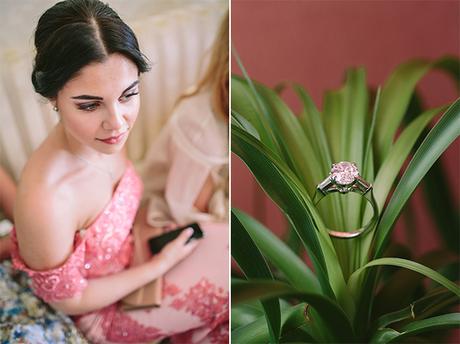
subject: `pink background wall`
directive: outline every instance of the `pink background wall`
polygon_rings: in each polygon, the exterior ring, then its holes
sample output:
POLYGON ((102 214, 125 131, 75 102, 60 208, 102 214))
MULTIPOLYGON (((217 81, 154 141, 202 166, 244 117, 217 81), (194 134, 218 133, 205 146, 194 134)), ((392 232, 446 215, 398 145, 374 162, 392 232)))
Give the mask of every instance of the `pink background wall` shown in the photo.
MULTIPOLYGON (((362 66, 366 67, 369 86, 376 88, 383 83, 391 71, 399 64, 411 58, 419 57, 435 59, 445 54, 460 55, 460 1, 252 1, 232 0, 232 41, 251 77, 271 86, 281 81, 289 80, 303 84, 321 109, 323 91, 337 88, 342 84, 345 68, 353 66, 362 66)), ((277 208, 264 196, 239 158, 233 156, 232 161, 232 206, 241 208, 259 218, 278 234, 284 231, 285 223, 277 208)), ((448 77, 438 72, 432 72, 422 80, 419 89, 427 106, 435 106, 454 100, 457 96, 454 85, 448 77)), ((425 213, 425 206, 419 196, 422 190, 417 190, 412 200, 417 210, 416 226, 418 235, 415 239, 420 253, 433 249, 439 244, 432 220, 425 213)), ((458 139, 441 159, 449 170, 449 180, 459 200, 459 144, 458 139)), ((400 217, 396 232, 397 240, 403 240, 402 221, 400 217)), ((298 105, 292 94, 287 94, 285 98, 295 109, 298 105)), ((232 65, 233 73, 241 74, 233 60, 232 65)))

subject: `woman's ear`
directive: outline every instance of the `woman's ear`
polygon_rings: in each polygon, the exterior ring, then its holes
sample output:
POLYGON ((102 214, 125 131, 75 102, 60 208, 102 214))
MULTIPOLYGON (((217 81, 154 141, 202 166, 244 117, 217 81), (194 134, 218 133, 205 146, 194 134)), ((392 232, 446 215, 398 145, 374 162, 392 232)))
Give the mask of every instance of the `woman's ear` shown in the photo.
POLYGON ((57 104, 57 98, 53 98, 49 99, 51 105, 54 111, 58 112, 59 110, 57 104))

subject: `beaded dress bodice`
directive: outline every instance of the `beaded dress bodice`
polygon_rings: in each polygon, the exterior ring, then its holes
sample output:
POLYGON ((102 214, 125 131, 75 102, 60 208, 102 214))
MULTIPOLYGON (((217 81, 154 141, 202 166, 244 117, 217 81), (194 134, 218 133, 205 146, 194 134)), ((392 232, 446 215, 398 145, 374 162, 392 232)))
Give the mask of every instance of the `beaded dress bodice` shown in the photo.
POLYGON ((16 233, 13 228, 11 239, 13 243, 12 258, 14 267, 25 272, 30 276, 35 294, 48 302, 70 298, 84 290, 88 283, 87 279, 106 275, 118 272, 126 268, 129 264, 133 248, 131 230, 139 204, 143 188, 143 184, 130 162, 127 167, 116 188, 110 201, 92 224, 88 228, 78 231, 75 236, 73 252, 61 266, 48 270, 40 271, 29 269, 19 255, 16 233))

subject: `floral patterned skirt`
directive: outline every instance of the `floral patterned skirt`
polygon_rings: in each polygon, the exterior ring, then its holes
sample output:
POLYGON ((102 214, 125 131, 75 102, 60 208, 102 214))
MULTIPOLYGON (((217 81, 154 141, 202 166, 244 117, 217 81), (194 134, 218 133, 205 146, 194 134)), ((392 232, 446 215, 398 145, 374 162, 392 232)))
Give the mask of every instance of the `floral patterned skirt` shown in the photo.
POLYGON ((78 317, 75 322, 90 342, 94 344, 105 343, 157 343, 166 339, 168 343, 190 344, 195 343, 204 343, 229 344, 229 307, 228 302, 229 294, 228 285, 229 281, 228 256, 228 223, 203 223, 202 226, 205 236, 193 253, 165 274, 163 280, 163 295, 161 307, 128 311, 124 311, 116 304, 110 306, 98 311, 78 317))
POLYGON ((32 344, 59 343, 69 343, 73 344, 88 343, 83 335, 75 325, 71 318, 53 309, 32 293, 28 276, 24 273, 13 270, 10 261, 6 260, 0 264, 0 343, 4 344, 9 343, 28 343, 32 344))
POLYGON ((75 317, 75 324, 70 317, 56 311, 32 293, 28 276, 24 273, 13 270, 9 260, 0 264, 0 343, 29 343, 33 344, 52 343, 105 343, 157 343, 164 340, 169 343, 210 343, 227 344, 229 339, 228 270, 228 225, 223 223, 215 223, 202 226, 206 236, 192 254, 164 275, 162 306, 158 308, 124 311, 116 304, 86 315, 75 317))

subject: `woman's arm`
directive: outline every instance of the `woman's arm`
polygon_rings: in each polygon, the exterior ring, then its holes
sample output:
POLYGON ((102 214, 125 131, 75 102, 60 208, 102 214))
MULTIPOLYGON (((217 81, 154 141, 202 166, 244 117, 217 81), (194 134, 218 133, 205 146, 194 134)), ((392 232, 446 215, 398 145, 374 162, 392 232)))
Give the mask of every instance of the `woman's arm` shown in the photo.
MULTIPOLYGON (((3 211, 7 218, 13 223, 13 212, 14 204, 16 196, 16 186, 12 178, 0 167, 0 210, 3 211)), ((9 235, 0 238, 0 261, 9 257, 11 249, 11 241, 9 235)))
POLYGON ((214 192, 214 183, 212 178, 210 174, 209 173, 204 184, 195 200, 194 204, 195 208, 199 210, 201 212, 208 212, 208 210, 209 202, 214 192))
POLYGON ((16 194, 16 186, 14 182, 10 176, 0 167, 0 209, 3 210, 8 219, 13 222, 13 210, 16 194))
POLYGON ((148 262, 112 275, 88 280, 88 284, 83 293, 72 298, 57 302, 52 302, 51 305, 55 308, 69 315, 76 315, 85 313, 100 309, 116 302, 132 292, 162 275, 193 251, 197 245, 199 241, 194 240, 185 245, 185 243, 194 231, 185 231, 176 239, 167 245, 159 254, 155 256, 148 262))
MULTIPOLYGON (((78 222, 75 218, 75 205, 72 201, 72 194, 61 187, 53 192, 36 186, 31 194, 20 191, 18 198, 16 231, 20 255, 27 266, 40 274, 66 264, 73 253, 73 246, 75 231, 78 222)), ((172 267, 193 251, 199 241, 193 241, 184 246, 191 233, 184 230, 184 233, 165 247, 160 253, 144 264, 111 275, 86 280, 87 284, 81 293, 62 300, 50 302, 53 307, 70 315, 82 314, 99 309, 114 303, 130 293, 161 275, 172 267)), ((69 276, 61 276, 69 279, 68 283, 80 283, 80 278, 73 282, 69 276)), ((49 298, 53 298, 52 293, 49 298)))

